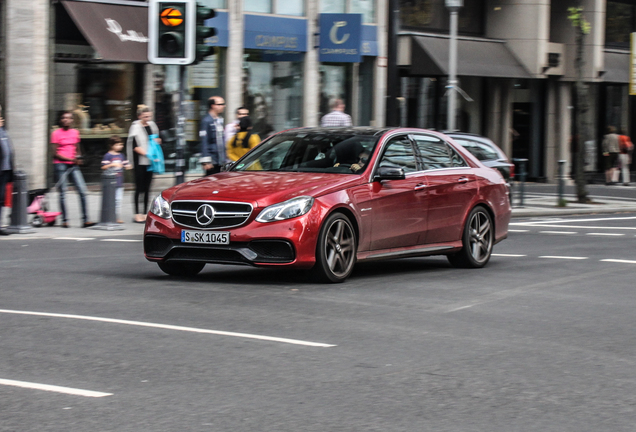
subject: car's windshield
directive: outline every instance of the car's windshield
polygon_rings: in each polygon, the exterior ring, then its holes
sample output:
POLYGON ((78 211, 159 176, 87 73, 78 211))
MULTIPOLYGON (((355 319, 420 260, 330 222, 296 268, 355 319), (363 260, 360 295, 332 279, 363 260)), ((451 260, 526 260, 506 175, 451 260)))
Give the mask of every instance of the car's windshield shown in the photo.
POLYGON ((378 141, 378 137, 366 135, 313 133, 299 131, 280 134, 259 145, 230 169, 232 171, 288 171, 360 174, 366 169, 368 158, 373 152, 378 141))

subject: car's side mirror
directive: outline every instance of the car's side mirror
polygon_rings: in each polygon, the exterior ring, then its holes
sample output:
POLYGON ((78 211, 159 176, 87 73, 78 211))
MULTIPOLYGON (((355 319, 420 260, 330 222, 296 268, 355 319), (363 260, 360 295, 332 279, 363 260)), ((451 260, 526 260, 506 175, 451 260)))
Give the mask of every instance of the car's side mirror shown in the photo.
POLYGON ((227 162, 229 163, 225 163, 221 168, 221 171, 224 172, 228 171, 234 166, 234 162, 227 162))
POLYGON ((375 174, 373 181, 392 180, 400 180, 405 179, 405 174, 403 168, 385 167, 380 167, 375 174))

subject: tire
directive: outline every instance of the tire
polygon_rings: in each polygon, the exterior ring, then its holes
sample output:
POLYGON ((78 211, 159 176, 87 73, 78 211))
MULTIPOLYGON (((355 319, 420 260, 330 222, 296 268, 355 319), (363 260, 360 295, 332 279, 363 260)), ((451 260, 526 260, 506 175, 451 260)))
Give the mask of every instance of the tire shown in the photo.
POLYGON ((452 266, 462 268, 482 268, 487 264, 491 256, 494 243, 494 225, 491 217, 488 211, 482 206, 476 206, 470 213, 467 219, 463 232, 462 241, 463 247, 460 252, 446 256, 452 266))
POLYGON ((340 213, 334 213, 327 218, 320 231, 316 252, 316 263, 313 269, 313 275, 321 281, 329 283, 340 283, 346 280, 352 272, 356 261, 357 247, 357 241, 354 228, 349 219, 344 215, 340 213))
POLYGON ((31 221, 31 225, 34 227, 40 227, 44 224, 44 220, 42 216, 40 215, 35 215, 31 221))
POLYGON ((164 262, 162 263, 158 263, 159 268, 165 273, 172 276, 181 277, 193 277, 200 273, 204 267, 206 263, 190 262, 164 262))

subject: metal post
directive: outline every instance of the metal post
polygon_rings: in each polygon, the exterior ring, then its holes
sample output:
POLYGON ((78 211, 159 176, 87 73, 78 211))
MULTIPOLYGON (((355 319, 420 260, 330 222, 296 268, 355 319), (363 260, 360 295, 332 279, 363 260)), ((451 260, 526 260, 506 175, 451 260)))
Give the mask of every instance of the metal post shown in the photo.
POLYGON ((176 160, 175 163, 175 185, 179 185, 185 181, 185 148, 186 144, 185 137, 185 117, 184 113, 185 97, 186 90, 185 92, 186 83, 185 76, 186 70, 185 66, 180 66, 180 90, 179 95, 180 101, 177 122, 176 160))
POLYGON ((399 29, 399 0, 388 0, 388 7, 387 66, 387 80, 386 103, 386 113, 385 118, 387 126, 398 126, 398 108, 397 103, 399 74, 397 64, 398 33, 399 29))
POLYGON ((448 100, 447 107, 447 120, 448 130, 451 132, 456 130, 456 97, 457 75, 457 44, 458 22, 458 7, 449 7, 450 11, 450 31, 449 54, 449 77, 447 87, 448 100))
POLYGON ((558 160, 558 197, 557 206, 561 207, 565 205, 564 198, 564 167, 567 160, 558 160))
POLYGON ((519 175, 520 181, 519 190, 518 194, 520 199, 519 203, 519 207, 524 208, 524 185, 526 178, 527 173, 526 170, 526 164, 528 161, 528 159, 522 158, 516 158, 512 161, 519 164, 519 175))
POLYGON ((116 193, 118 185, 117 174, 110 170, 106 170, 102 175, 102 192, 101 215, 100 222, 90 229, 111 230, 121 230, 125 229, 121 225, 117 223, 116 206, 116 193))
POLYGON ((36 232, 27 224, 27 207, 28 203, 27 176, 25 172, 21 170, 17 170, 13 175, 12 211, 11 214, 11 225, 4 230, 10 234, 23 234, 36 232))

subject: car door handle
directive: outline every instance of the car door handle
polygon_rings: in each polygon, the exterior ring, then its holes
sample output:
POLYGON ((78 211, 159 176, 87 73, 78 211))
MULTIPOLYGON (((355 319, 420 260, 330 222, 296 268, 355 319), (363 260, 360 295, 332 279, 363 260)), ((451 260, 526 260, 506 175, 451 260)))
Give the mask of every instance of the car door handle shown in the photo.
POLYGON ((429 185, 425 184, 419 184, 414 187, 414 190, 420 190, 424 189, 429 185))
POLYGON ((469 180, 470 179, 466 177, 462 177, 458 179, 458 182, 461 183, 467 183, 469 180))

